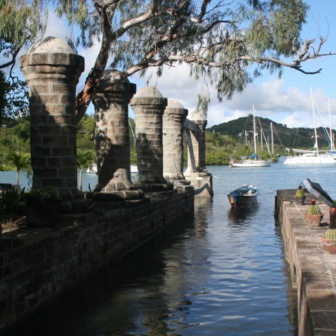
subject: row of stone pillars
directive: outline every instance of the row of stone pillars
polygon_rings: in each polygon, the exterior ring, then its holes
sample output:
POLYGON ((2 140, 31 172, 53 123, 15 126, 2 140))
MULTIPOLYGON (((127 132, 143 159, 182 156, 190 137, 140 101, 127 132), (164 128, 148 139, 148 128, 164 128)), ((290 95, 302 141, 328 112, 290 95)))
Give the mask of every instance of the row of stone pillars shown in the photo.
MULTIPOLYGON (((188 113, 179 101, 172 99, 167 101, 155 87, 144 87, 135 94, 137 87, 126 79, 122 83, 115 84, 96 95, 93 101, 96 113, 96 129, 95 134, 98 174, 98 183, 95 189, 96 193, 111 193, 126 189, 139 189, 145 192, 160 192, 172 190, 174 184, 188 184, 183 175, 183 123, 188 113), (135 187, 130 183, 122 183, 119 177, 123 174, 130 181, 130 150, 128 112, 129 103, 135 113, 136 129, 136 143, 139 173, 134 183, 135 187)), ((35 44, 26 55, 20 57, 21 70, 27 79, 30 91, 31 135, 31 146, 33 177, 33 187, 39 188, 54 187, 57 191, 59 196, 66 200, 82 199, 83 195, 77 190, 75 101, 76 87, 80 75, 84 69, 84 58, 76 55, 66 43, 58 38, 47 37, 35 44)), ((197 149, 199 153, 199 167, 205 167, 205 149, 200 145, 197 149)), ((104 75, 108 77, 114 70, 107 70, 104 75)))

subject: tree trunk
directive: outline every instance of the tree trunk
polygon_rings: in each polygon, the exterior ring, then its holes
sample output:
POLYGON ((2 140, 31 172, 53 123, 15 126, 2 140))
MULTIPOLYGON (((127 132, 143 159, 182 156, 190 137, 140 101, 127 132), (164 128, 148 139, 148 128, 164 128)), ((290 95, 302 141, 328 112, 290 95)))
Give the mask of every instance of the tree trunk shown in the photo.
POLYGON ((17 184, 19 184, 19 176, 20 170, 17 170, 16 183, 17 184))

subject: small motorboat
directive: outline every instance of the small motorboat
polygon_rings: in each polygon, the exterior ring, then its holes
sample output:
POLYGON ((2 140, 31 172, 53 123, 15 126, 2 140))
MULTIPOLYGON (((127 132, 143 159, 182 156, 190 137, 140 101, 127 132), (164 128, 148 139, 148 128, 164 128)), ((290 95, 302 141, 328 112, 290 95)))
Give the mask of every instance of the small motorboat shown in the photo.
POLYGON ((256 200, 258 195, 259 195, 259 188, 256 187, 252 185, 244 185, 244 186, 233 191, 227 195, 232 208, 237 208, 246 209, 252 205, 256 200))

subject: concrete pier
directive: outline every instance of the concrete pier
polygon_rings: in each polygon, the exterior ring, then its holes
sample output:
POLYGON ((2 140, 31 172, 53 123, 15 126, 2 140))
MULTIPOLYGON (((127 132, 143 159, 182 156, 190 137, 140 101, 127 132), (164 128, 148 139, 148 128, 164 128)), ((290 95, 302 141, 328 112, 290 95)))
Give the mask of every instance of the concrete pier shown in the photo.
POLYGON ((293 288, 297 288, 298 296, 298 309, 299 331, 299 336, 327 336, 336 335, 336 255, 332 255, 324 251, 323 245, 321 240, 329 226, 329 207, 317 200, 317 204, 319 205, 324 216, 320 228, 315 228, 309 227, 306 222, 304 217, 311 199, 316 198, 312 194, 305 192, 306 196, 305 205, 299 205, 293 204, 293 196, 295 196, 296 190, 277 190, 276 208, 282 231, 286 254, 286 259, 290 265, 293 288))

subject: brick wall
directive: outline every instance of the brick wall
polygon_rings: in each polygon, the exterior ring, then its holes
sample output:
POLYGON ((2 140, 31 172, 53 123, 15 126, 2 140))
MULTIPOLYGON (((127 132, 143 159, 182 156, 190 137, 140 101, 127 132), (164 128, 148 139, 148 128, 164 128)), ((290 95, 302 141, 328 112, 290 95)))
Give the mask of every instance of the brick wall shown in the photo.
POLYGON ((173 220, 181 218, 189 213, 193 215, 194 199, 193 187, 187 186, 179 186, 174 196, 163 199, 152 199, 146 204, 133 208, 122 208, 115 210, 97 210, 92 213, 77 215, 58 216, 59 226, 47 229, 23 228, 2 235, 0 241, 0 332, 19 320, 43 304, 48 302, 58 294, 84 278, 108 262, 115 261, 153 236, 161 229, 169 225, 173 220))

